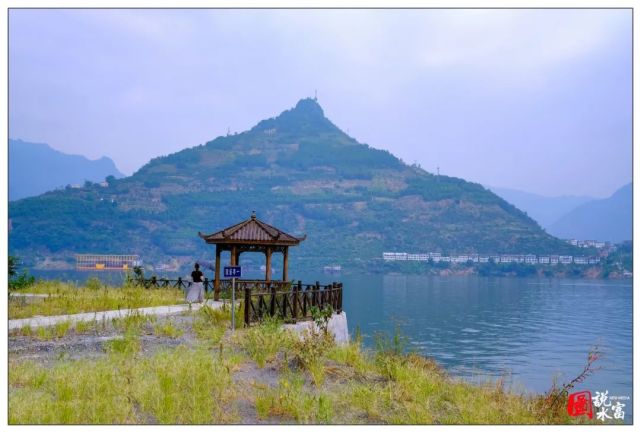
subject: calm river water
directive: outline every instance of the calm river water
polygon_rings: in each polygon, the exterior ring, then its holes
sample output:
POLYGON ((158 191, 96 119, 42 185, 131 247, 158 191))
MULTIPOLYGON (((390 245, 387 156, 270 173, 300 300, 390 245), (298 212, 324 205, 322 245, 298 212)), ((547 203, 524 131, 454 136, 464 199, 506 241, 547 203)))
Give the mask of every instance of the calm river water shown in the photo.
POLYGON ((596 363, 602 367, 574 390, 608 391, 610 396, 629 396, 625 409, 625 423, 632 422, 632 281, 459 277, 431 277, 396 275, 306 275, 304 282, 339 280, 344 283, 344 309, 347 313, 350 335, 359 327, 367 346, 374 347, 376 332, 386 332, 390 337, 397 325, 407 340, 407 348, 434 358, 453 375, 473 381, 502 377, 515 391, 544 392, 550 388, 555 378, 559 384, 569 381, 581 372, 591 348, 597 344, 604 357, 596 363))
POLYGON ((625 422, 632 422, 632 281, 459 277, 429 277, 396 275, 374 276, 346 276, 340 279, 345 283, 344 304, 351 333, 359 326, 369 346, 373 344, 375 332, 384 331, 390 335, 396 325, 408 339, 408 348, 434 358, 452 374, 474 381, 503 376, 515 391, 546 392, 555 378, 559 384, 569 381, 581 372, 592 346, 597 345, 604 356, 595 364, 602 367, 574 390, 608 391, 610 396, 627 396, 625 422))

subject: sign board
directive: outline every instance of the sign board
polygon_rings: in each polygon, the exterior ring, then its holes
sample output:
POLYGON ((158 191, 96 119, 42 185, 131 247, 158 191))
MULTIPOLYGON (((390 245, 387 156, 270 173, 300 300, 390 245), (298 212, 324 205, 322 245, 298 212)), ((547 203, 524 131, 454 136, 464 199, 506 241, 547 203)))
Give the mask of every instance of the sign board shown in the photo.
POLYGON ((229 278, 240 278, 241 276, 241 267, 239 266, 225 266, 223 270, 224 271, 223 273, 224 277, 229 278))

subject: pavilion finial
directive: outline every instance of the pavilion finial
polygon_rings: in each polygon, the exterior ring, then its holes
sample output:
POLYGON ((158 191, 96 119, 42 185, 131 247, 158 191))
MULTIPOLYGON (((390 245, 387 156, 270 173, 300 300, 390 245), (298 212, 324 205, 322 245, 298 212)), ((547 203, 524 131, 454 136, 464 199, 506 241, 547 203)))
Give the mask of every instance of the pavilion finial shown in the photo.
POLYGON ((252 212, 251 219, 254 220, 256 219, 256 214, 254 210, 252 212))

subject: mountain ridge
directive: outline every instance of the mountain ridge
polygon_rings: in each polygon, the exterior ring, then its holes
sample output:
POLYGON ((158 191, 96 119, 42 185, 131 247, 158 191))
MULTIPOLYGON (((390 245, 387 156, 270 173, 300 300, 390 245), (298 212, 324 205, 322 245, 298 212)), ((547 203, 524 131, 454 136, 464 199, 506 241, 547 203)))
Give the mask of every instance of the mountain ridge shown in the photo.
POLYGON ((632 218, 632 183, 628 183, 617 190, 609 198, 592 200, 581 205, 565 215, 549 227, 550 233, 564 238, 587 239, 616 242, 631 240, 633 223, 632 218))
POLYGON ((566 214, 574 209, 578 206, 596 199, 594 197, 565 195, 563 196, 554 196, 550 197, 526 191, 509 188, 490 186, 485 186, 487 188, 525 212, 538 222, 540 226, 547 230, 550 226, 566 214))
POLYGON ((358 266, 380 257, 384 250, 503 253, 562 253, 575 251, 573 247, 547 234, 526 214, 482 186, 462 179, 429 173, 417 167, 407 165, 388 151, 373 148, 350 137, 328 120, 318 102, 307 97, 279 115, 262 121, 243 133, 218 137, 206 143, 151 160, 131 176, 112 181, 106 189, 91 187, 47 193, 42 196, 13 203, 10 208, 13 229, 10 233, 10 249, 35 256, 102 251, 106 253, 133 252, 153 261, 164 260, 168 257, 182 257, 185 261, 213 254, 196 235, 198 231, 212 232, 245 219, 253 209, 262 220, 293 234, 307 232, 308 238, 289 259, 296 263, 317 266, 328 263, 340 263, 358 266))
POLYGON ((117 168, 114 162, 106 156, 93 160, 81 155, 67 154, 59 151, 44 143, 34 143, 16 139, 9 139, 9 200, 15 200, 36 195, 72 184, 80 184, 86 181, 95 182, 104 181, 107 176, 122 177, 123 175, 117 168))

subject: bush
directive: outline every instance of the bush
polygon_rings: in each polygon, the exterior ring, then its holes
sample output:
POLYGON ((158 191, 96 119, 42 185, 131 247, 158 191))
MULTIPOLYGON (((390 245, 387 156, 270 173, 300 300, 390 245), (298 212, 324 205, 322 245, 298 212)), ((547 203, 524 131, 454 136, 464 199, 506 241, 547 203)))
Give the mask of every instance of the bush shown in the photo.
POLYGON ((9 255, 8 260, 8 266, 9 286, 9 290, 17 290, 25 288, 30 286, 35 283, 35 277, 29 275, 26 270, 22 272, 22 274, 18 275, 18 271, 21 264, 19 257, 9 255))

